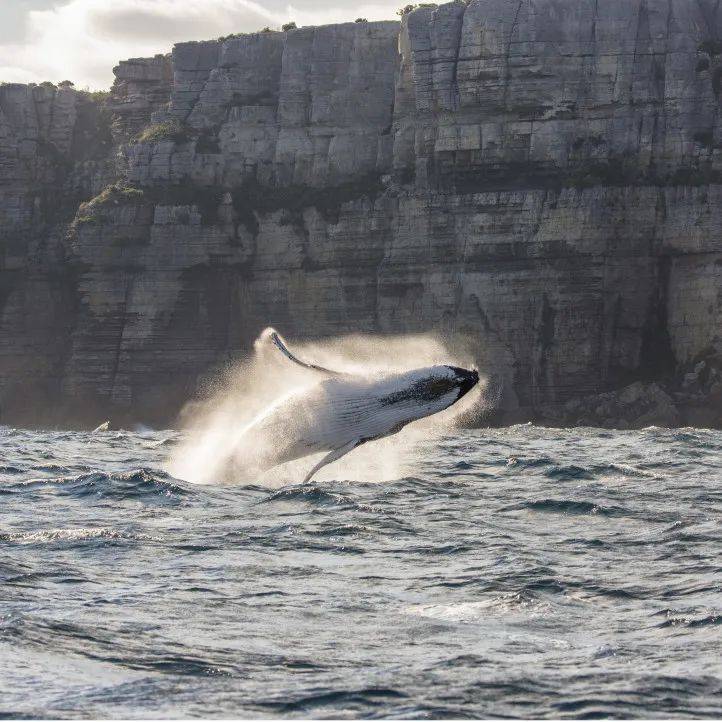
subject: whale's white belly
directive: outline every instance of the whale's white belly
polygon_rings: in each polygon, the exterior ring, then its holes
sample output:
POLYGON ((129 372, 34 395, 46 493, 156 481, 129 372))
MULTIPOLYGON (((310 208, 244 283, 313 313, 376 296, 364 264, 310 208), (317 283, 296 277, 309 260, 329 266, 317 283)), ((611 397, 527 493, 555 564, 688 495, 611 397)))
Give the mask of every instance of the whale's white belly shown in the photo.
POLYGON ((385 404, 383 395, 378 393, 377 384, 343 381, 332 378, 304 392, 288 397, 253 423, 244 434, 244 446, 257 452, 259 466, 267 468, 308 455, 340 448, 353 442, 359 443, 388 435, 418 417, 416 404, 385 404))

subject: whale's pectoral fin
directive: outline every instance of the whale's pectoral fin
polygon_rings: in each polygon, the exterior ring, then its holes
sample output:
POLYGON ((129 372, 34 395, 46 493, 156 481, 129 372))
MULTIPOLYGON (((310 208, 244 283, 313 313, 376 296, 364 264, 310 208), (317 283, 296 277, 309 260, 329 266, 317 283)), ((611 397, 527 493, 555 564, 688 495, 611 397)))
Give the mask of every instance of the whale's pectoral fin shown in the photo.
POLYGON ((313 364, 305 362, 299 359, 290 352, 277 332, 273 331, 270 337, 273 343, 283 354, 287 358, 294 363, 304 368, 331 375, 345 375, 340 372, 335 371, 313 364))
POLYGON ((306 483, 323 467, 339 459, 343 456, 351 451, 363 442, 363 440, 358 438, 338 448, 333 450, 317 463, 305 477, 302 483, 306 483))

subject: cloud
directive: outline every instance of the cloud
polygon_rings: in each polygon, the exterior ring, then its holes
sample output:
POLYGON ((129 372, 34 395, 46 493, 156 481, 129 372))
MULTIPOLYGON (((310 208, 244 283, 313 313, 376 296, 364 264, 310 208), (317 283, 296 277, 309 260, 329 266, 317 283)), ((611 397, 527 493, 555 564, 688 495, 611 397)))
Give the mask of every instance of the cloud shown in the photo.
POLYGON ((300 26, 352 20, 359 16, 375 19, 393 18, 395 6, 387 3, 360 5, 348 0, 335 0, 334 6, 324 7, 319 2, 309 7, 279 6, 269 8, 270 2, 259 3, 251 0, 104 0, 69 0, 60 6, 28 13, 26 36, 22 43, 0 45, 0 82, 31 82, 71 80, 79 87, 108 88, 113 80, 112 69, 119 60, 168 52, 176 41, 208 39, 236 32, 251 32, 266 26, 277 27, 293 18, 300 26))

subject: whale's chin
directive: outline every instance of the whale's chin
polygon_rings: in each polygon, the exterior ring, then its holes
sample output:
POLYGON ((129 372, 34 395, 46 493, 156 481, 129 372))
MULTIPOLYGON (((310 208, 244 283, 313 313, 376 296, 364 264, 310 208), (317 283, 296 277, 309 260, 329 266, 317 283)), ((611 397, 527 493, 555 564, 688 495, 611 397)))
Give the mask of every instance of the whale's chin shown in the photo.
POLYGON ((458 384, 459 392, 457 399, 458 400, 464 396, 478 384, 479 380, 479 376, 477 370, 466 371, 458 384))

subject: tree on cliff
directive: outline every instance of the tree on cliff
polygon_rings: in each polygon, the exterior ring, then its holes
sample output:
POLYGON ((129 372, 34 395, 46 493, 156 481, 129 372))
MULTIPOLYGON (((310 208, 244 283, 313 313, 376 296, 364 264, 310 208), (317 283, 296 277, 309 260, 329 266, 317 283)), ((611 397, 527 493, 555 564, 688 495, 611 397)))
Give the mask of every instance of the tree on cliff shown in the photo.
POLYGON ((434 3, 421 3, 416 5, 409 4, 401 8, 397 11, 397 15, 402 17, 412 12, 413 10, 425 8, 436 9, 438 8, 438 4, 434 3))

